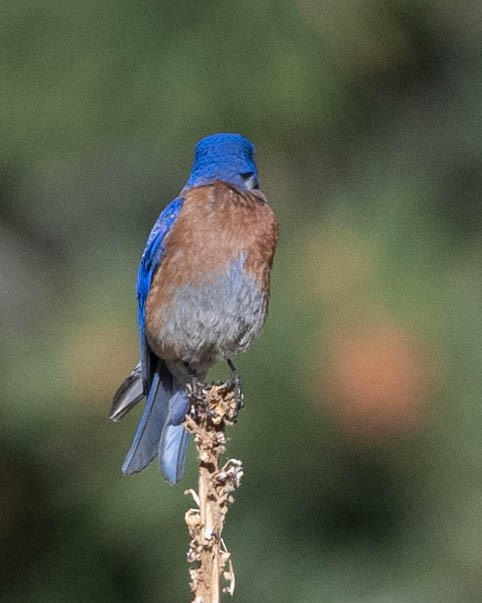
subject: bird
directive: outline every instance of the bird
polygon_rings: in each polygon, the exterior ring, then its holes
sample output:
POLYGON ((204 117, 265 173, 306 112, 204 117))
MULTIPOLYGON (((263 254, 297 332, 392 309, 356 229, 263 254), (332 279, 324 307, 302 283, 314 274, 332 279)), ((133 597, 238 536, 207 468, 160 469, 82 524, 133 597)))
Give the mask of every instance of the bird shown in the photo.
POLYGON ((152 228, 139 264, 136 284, 140 361, 115 393, 109 417, 116 422, 145 397, 145 404, 130 448, 121 468, 125 476, 143 470, 157 457, 161 475, 173 486, 184 476, 189 435, 183 424, 189 405, 187 386, 193 378, 202 381, 215 363, 226 360, 233 369, 232 357, 246 350, 261 331, 267 316, 270 291, 270 274, 279 232, 277 218, 259 187, 254 145, 239 133, 216 133, 203 138, 196 144, 191 172, 179 195, 164 208, 152 228))

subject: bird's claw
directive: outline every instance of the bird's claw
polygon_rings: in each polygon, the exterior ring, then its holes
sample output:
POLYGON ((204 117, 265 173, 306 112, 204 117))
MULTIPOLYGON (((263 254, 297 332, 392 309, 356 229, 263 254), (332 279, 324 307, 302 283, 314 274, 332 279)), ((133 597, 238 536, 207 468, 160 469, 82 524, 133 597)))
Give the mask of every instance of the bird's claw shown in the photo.
POLYGON ((231 376, 230 380, 227 384, 229 390, 233 392, 236 400, 237 406, 237 413, 244 407, 245 401, 243 389, 238 371, 230 358, 227 361, 229 367, 231 371, 231 376))
POLYGON ((190 402, 190 414, 195 420, 199 418, 199 409, 202 408, 207 416, 211 416, 211 411, 205 393, 206 384, 199 380, 195 375, 191 375, 191 380, 188 389, 188 395, 190 402))

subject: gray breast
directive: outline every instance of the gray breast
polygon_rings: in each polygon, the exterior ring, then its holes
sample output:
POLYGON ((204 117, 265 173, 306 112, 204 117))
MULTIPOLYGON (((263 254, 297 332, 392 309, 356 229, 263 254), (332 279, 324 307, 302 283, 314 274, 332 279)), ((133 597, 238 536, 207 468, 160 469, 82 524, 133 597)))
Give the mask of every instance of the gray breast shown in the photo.
POLYGON ((186 362, 197 372, 202 372, 215 362, 232 356, 247 349, 250 343, 261 331, 266 316, 266 298, 262 294, 254 278, 243 270, 244 257, 232 262, 227 273, 202 286, 186 285, 177 290, 168 309, 160 308, 156 311, 162 313, 161 328, 156 346, 163 358, 174 361, 179 360, 186 362))

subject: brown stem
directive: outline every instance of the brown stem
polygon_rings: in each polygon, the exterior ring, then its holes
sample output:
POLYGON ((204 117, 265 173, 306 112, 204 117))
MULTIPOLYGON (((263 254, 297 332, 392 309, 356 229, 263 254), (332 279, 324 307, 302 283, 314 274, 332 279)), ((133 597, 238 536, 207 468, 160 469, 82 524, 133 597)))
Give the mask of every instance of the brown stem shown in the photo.
POLYGON ((226 439, 224 433, 225 426, 234 423, 239 406, 239 384, 195 384, 190 391, 191 411, 184 423, 187 429, 194 435, 199 461, 198 493, 188 490, 198 505, 198 509, 191 509, 185 514, 190 536, 190 544, 188 554, 188 562, 196 565, 190 571, 191 581, 190 586, 194 596, 193 603, 221 603, 221 590, 220 583, 223 573, 229 584, 223 591, 232 594, 234 589, 234 575, 229 551, 221 537, 229 504, 233 502, 232 492, 239 486, 242 474, 242 465, 240 461, 230 460, 223 467, 219 467, 220 455, 225 452, 226 439))

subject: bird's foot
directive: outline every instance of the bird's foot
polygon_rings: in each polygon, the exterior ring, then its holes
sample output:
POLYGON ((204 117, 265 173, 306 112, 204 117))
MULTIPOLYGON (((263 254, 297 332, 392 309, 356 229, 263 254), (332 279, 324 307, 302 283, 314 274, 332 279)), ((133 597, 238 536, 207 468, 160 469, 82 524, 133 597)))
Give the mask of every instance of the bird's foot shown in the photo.
POLYGON ((244 407, 245 402, 244 393, 242 385, 238 371, 230 358, 227 361, 229 367, 231 371, 231 378, 227 385, 231 392, 233 391, 236 400, 237 408, 236 413, 244 407))
POLYGON ((238 412, 244 405, 244 395, 243 390, 238 372, 231 360, 228 360, 228 364, 231 370, 231 378, 225 382, 219 381, 209 384, 200 381, 195 375, 191 375, 191 378, 186 387, 190 403, 189 411, 189 415, 198 425, 205 421, 217 425, 221 422, 225 422, 231 424, 236 421, 238 412))
POLYGON ((197 421, 200 417, 200 412, 205 413, 206 416, 210 417, 211 412, 206 394, 207 385, 201 381, 192 373, 190 382, 187 387, 188 395, 190 402, 190 411, 189 413, 192 418, 197 421))

